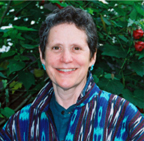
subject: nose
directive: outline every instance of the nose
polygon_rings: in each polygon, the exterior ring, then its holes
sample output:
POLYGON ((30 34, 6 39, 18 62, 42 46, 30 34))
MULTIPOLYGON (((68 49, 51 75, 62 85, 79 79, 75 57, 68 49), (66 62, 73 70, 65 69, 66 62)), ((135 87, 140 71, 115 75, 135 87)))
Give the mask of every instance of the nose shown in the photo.
POLYGON ((72 54, 70 51, 71 50, 66 49, 68 50, 63 50, 62 54, 61 55, 61 61, 64 63, 71 63, 73 61, 72 54))

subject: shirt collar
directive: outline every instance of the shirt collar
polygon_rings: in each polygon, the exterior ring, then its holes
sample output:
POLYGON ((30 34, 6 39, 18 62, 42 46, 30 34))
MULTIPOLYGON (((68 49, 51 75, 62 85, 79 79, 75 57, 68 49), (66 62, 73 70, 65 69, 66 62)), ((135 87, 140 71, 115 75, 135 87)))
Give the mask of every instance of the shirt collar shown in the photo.
POLYGON ((54 113, 58 116, 62 116, 63 115, 68 116, 72 113, 74 108, 75 108, 76 105, 75 104, 71 106, 67 109, 66 109, 60 105, 58 103, 56 100, 54 95, 53 95, 50 102, 50 108, 52 111, 56 111, 54 113))
MULTIPOLYGON (((54 91, 53 88, 51 80, 49 80, 49 81, 41 90, 38 94, 34 101, 33 100, 32 107, 40 110, 41 111, 47 111, 54 91)), ((99 88, 94 82, 91 72, 89 72, 88 75, 86 84, 77 101, 76 106, 79 107, 83 106, 91 100, 94 96, 98 94, 100 90, 99 88)))

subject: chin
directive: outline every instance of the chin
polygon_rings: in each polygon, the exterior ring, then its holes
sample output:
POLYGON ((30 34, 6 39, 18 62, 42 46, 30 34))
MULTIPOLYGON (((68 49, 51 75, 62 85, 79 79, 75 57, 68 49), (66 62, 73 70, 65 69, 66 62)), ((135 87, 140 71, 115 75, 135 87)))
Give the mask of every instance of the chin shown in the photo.
POLYGON ((70 83, 68 86, 68 82, 67 84, 63 84, 57 85, 60 87, 65 90, 66 90, 70 89, 74 87, 74 85, 70 85, 70 83))
POLYGON ((68 90, 76 86, 76 85, 73 84, 68 81, 65 81, 65 82, 64 81, 56 82, 56 83, 54 83, 54 84, 56 87, 62 88, 63 90, 68 90), (62 83, 63 82, 63 83, 62 83))

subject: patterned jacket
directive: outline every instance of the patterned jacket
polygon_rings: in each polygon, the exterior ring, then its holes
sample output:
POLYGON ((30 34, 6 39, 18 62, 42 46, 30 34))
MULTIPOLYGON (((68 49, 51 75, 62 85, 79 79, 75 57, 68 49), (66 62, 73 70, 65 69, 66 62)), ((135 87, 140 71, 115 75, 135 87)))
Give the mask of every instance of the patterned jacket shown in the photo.
MULTIPOLYGON (((64 141, 144 141, 144 119, 139 111, 135 108, 136 107, 124 99, 117 96, 101 90, 99 88, 94 82, 91 74, 90 74, 85 87, 83 91, 80 95, 76 103, 76 107, 71 115, 71 118, 67 128, 67 134, 64 141)), ((33 103, 25 107, 10 118, 0 133, 0 141, 59 141, 52 114, 49 107, 50 100, 53 93, 53 89, 51 80, 45 86, 39 93, 33 103)))

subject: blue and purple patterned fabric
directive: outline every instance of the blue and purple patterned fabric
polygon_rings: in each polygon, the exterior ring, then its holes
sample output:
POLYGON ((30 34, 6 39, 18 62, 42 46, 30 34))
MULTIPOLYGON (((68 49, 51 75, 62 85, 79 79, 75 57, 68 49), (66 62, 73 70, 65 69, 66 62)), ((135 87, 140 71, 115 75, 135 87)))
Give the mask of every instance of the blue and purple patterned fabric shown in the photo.
MULTIPOLYGON (((98 86, 94 82, 91 74, 90 73, 88 79, 84 89, 80 95, 77 101, 76 106, 71 116, 69 124, 67 126, 67 133, 64 141, 144 141, 144 118, 134 105, 130 103, 124 99, 116 95, 100 90, 98 86)), ((59 141, 59 137, 58 137, 52 114, 50 110, 49 105, 53 91, 52 83, 50 80, 45 86, 39 93, 33 103, 25 107, 12 116, 5 125, 0 133, 0 141, 59 141)))

